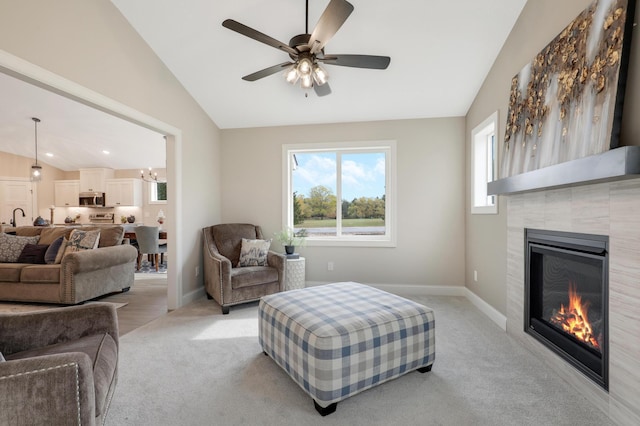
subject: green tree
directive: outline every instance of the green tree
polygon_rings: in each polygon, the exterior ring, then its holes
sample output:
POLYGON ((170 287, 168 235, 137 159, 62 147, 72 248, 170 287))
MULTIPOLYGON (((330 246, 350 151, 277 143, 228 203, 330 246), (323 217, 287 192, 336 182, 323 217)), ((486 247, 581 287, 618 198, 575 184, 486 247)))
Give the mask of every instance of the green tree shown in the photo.
POLYGON ((352 217, 350 216, 349 215, 349 208, 351 203, 350 202, 346 200, 342 200, 342 218, 344 219, 348 219, 352 217))
POLYGON ((305 204, 309 207, 311 217, 325 218, 334 217, 336 212, 335 196, 330 189, 322 185, 318 185, 310 189, 309 193, 309 197, 305 200, 305 204))
POLYGON ((353 218, 384 218, 385 214, 385 201, 376 196, 376 198, 360 197, 352 201, 349 207, 348 217, 353 218))
POLYGON ((297 192, 293 192, 293 215, 294 225, 302 224, 304 220, 303 208, 302 203, 302 196, 297 196, 297 192))

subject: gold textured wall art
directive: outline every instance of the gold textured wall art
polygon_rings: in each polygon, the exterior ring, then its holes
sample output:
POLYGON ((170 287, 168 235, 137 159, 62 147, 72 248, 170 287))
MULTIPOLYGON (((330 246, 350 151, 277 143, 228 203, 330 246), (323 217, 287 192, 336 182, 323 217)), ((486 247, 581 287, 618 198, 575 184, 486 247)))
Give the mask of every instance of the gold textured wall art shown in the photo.
POLYGON ((512 80, 502 157, 500 177, 504 178, 559 163, 601 153, 618 146, 635 0, 596 0, 577 17, 521 70, 512 80))

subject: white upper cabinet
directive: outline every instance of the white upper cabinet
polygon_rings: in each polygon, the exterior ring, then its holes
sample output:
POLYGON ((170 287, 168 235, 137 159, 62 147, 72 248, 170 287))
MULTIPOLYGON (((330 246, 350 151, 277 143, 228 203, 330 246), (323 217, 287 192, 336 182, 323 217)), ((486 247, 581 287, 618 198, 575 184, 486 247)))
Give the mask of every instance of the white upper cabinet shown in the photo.
POLYGON ((114 170, 106 168, 90 168, 86 169, 80 169, 80 192, 106 192, 106 180, 114 177, 114 170))
POLYGON ((108 179, 106 182, 106 206, 142 206, 142 182, 140 179, 130 178, 123 178, 121 179, 108 179))
POLYGON ((54 181, 54 195, 55 205, 62 207, 75 207, 79 206, 79 180, 61 180, 59 181, 54 181))

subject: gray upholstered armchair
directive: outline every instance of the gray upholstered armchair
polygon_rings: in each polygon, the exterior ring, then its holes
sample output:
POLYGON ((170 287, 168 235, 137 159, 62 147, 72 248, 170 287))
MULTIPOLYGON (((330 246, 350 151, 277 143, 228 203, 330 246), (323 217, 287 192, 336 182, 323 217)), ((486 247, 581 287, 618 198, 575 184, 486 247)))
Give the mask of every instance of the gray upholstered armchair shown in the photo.
POLYGON ((284 290, 286 256, 269 250, 267 256, 267 266, 254 266, 238 267, 243 237, 250 240, 263 239, 261 227, 250 224, 221 224, 203 228, 204 256, 204 273, 205 289, 209 299, 214 299, 221 305, 223 314, 228 314, 230 306, 258 300, 263 296, 284 290))
POLYGON ((117 381, 118 352, 119 342, 117 318, 114 305, 102 303, 22 313, 0 315, 0 352, 7 361, 0 360, 0 425, 60 425, 64 424, 103 425, 117 381))

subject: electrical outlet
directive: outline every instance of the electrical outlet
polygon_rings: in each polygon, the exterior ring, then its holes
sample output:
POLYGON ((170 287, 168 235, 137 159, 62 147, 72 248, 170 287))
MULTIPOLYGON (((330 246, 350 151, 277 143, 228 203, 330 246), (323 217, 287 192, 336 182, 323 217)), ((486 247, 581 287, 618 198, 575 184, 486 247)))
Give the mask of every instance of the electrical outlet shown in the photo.
POLYGON ((195 275, 196 277, 199 276, 199 266, 196 266, 195 269, 195 275))
POLYGON ((478 275, 477 270, 474 270, 474 281, 477 282, 478 280, 478 275))
POLYGON ((327 267, 328 271, 333 271, 334 269, 334 264, 331 260, 329 263, 328 261, 327 267))

